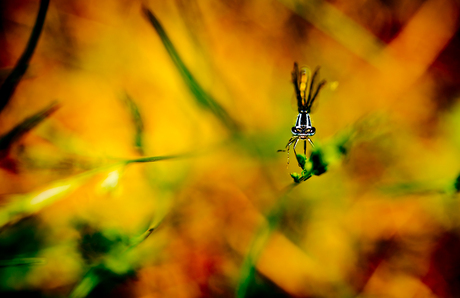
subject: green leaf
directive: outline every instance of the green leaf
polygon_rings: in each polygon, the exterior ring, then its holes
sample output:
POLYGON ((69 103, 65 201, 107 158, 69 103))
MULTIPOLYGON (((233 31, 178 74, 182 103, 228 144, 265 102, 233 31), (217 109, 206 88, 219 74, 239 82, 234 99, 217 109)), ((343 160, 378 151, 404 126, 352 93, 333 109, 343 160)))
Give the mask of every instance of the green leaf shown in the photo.
POLYGON ((26 48, 16 64, 12 71, 0 87, 0 112, 7 105, 19 82, 26 71, 28 67, 29 62, 32 56, 37 44, 44 24, 47 11, 49 3, 49 0, 41 0, 39 9, 36 21, 31 34, 26 48))
POLYGON ((298 162, 300 167, 303 169, 305 168, 306 160, 307 160, 305 155, 299 154, 298 155, 297 153, 296 158, 298 162))
POLYGON ((303 170, 301 173, 301 181, 304 181, 310 178, 311 176, 312 178, 312 174, 310 170, 303 170))
POLYGON ((323 151, 317 149, 311 153, 310 158, 307 160, 304 155, 298 154, 296 156, 297 160, 302 168, 303 170, 301 174, 295 173, 290 174, 296 184, 308 180, 313 174, 318 176, 326 172, 328 164, 325 160, 323 151))
POLYGON ((298 183, 302 182, 301 181, 302 176, 300 174, 293 172, 295 173, 290 173, 291 176, 294 180, 294 182, 298 183))
POLYGON ((198 104, 199 104, 213 113, 230 131, 237 132, 239 128, 236 122, 218 102, 202 88, 185 65, 179 55, 171 41, 162 26, 158 20, 148 8, 143 7, 143 11, 151 24, 158 34, 164 46, 180 73, 185 83, 195 98, 198 104))
POLYGON ((310 162, 311 160, 312 166, 311 173, 318 176, 326 172, 328 164, 324 160, 322 151, 318 150, 314 151, 313 151, 310 157, 310 162))

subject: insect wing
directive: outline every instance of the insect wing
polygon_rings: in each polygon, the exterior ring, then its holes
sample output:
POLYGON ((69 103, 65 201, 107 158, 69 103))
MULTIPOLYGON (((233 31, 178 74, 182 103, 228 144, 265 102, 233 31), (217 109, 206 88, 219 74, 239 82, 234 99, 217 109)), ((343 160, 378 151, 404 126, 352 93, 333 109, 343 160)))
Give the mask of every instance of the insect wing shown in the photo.
POLYGON ((311 73, 310 69, 306 67, 302 67, 299 73, 300 78, 299 79, 299 87, 300 93, 302 98, 303 106, 305 106, 307 102, 309 92, 310 92, 309 88, 310 88, 311 73))

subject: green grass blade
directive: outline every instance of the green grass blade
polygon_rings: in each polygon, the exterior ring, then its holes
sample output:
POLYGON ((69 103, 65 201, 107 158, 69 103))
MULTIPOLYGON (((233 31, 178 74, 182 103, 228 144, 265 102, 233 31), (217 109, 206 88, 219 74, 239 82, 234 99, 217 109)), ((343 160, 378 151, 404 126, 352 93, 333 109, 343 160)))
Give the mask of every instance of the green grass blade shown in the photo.
MULTIPOLYGON (((1 152, 5 153, 6 150, 9 149, 12 144, 20 138, 26 133, 35 127, 57 110, 59 106, 54 102, 47 107, 24 120, 9 131, 0 137, 0 152, 1 152)), ((2 154, 0 153, 0 157, 2 154)))
POLYGON ((30 37, 27 45, 25 50, 19 59, 12 71, 0 87, 0 111, 2 111, 9 101, 23 75, 24 75, 28 67, 29 62, 32 56, 38 42, 38 40, 42 31, 49 3, 49 0, 41 0, 38 13, 37 18, 30 37))
POLYGON ((52 183, 46 187, 26 194, 14 195, 10 197, 10 202, 4 207, 0 209, 0 228, 13 224, 25 217, 33 214, 59 200, 77 188, 87 179, 100 172, 109 169, 106 167, 102 167, 82 173, 73 177, 60 180, 52 183))
POLYGON ((164 46, 180 73, 185 83, 195 98, 198 104, 199 104, 213 113, 230 131, 234 132, 238 131, 238 126, 236 122, 218 102, 213 97, 203 90, 203 89, 199 84, 185 65, 159 21, 147 7, 143 7, 143 11, 151 24, 158 34, 164 46))
POLYGON ((106 171, 110 173, 114 169, 118 169, 131 163, 140 163, 153 162, 187 156, 188 155, 178 155, 174 156, 166 156, 148 157, 136 159, 119 161, 109 165, 104 165, 69 178, 62 179, 54 182, 45 187, 40 190, 34 191, 26 194, 14 195, 10 197, 10 203, 0 209, 0 229, 3 227, 14 223, 25 217, 35 213, 59 200, 80 186, 88 179, 99 173, 106 171))
POLYGON ((94 271, 90 271, 77 286, 72 292, 69 296, 71 298, 82 298, 88 296, 88 295, 100 281, 98 276, 96 275, 94 271))
POLYGON ((135 131, 134 144, 139 153, 139 154, 143 155, 144 153, 143 142, 143 138, 144 126, 143 122, 138 106, 128 94, 125 94, 124 98, 123 102, 124 101, 129 110, 131 118, 135 127, 135 131))
POLYGON ((127 164, 132 163, 139 163, 154 162, 164 160, 174 159, 182 157, 186 157, 186 154, 182 155, 178 155, 164 156, 158 156, 146 157, 135 159, 127 160, 126 162, 127 164))
POLYGON ((13 258, 15 259, 5 260, 0 260, 0 268, 3 267, 22 266, 42 265, 46 263, 46 260, 42 258, 13 258))

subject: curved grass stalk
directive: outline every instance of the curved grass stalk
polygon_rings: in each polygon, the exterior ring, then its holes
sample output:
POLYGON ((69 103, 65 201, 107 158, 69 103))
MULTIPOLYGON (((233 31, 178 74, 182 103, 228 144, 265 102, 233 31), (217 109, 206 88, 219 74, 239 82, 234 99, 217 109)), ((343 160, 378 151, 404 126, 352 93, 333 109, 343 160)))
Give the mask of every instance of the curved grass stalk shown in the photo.
POLYGON ((235 133, 239 131, 239 127, 237 123, 217 101, 201 87, 192 74, 185 65, 174 46, 159 21, 149 9, 143 6, 143 12, 152 26, 158 34, 164 46, 180 73, 185 83, 196 100, 197 103, 212 112, 231 132, 235 133))
POLYGON ((41 0, 38 13, 37 18, 28 42, 26 47, 23 53, 17 62, 15 66, 12 71, 0 87, 0 111, 2 111, 9 101, 22 77, 25 73, 28 67, 29 62, 37 45, 39 38, 43 28, 47 11, 48 10, 49 0, 41 0))

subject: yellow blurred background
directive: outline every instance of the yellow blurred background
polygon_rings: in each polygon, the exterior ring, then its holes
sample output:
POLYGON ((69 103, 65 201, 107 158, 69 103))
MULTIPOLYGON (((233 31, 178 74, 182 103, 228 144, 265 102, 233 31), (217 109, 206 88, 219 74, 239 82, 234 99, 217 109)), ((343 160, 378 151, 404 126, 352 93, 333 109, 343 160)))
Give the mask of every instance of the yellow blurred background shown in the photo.
MULTIPOLYGON (((51 0, 43 28, 28 68, 0 115, 0 144, 16 126, 56 102, 55 110, 2 149, 0 165, 0 297, 10 297, 225 297, 460 297, 459 175, 460 171, 460 66, 459 1, 450 0, 372 0, 332 1, 310 0, 251 0, 99 1, 51 0), (289 141, 291 127, 297 115, 291 73, 295 61, 312 69, 321 66, 320 77, 328 80, 310 114, 317 132, 312 140, 325 155, 327 172, 296 184, 289 173, 301 171, 292 152, 287 170, 286 153, 276 153, 289 141), (146 15, 145 8, 154 13, 195 82, 238 124, 233 129, 196 96, 146 15)), ((25 49, 43 0, 2 0, 1 4, 0 51, 1 81, 5 81, 25 49)))

